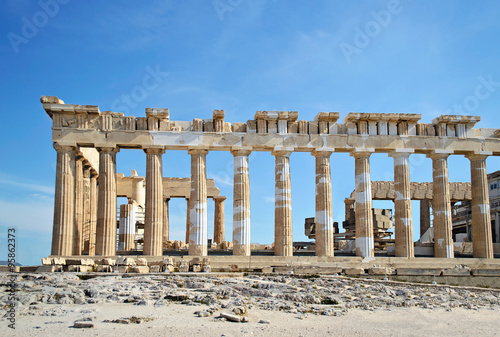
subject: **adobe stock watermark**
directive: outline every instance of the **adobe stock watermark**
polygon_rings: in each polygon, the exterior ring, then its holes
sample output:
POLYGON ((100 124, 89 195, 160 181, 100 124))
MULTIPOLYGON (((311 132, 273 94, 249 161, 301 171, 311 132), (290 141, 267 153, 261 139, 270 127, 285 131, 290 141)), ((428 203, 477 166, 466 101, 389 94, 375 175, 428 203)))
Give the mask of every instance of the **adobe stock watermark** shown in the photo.
POLYGON ((224 16, 227 11, 231 12, 237 7, 243 3, 243 0, 213 0, 212 4, 220 20, 222 21, 224 20, 224 16))
POLYGON ((112 111, 122 112, 126 115, 130 113, 130 109, 136 108, 138 104, 146 99, 150 92, 158 88, 159 88, 160 84, 164 82, 165 78, 167 78, 169 74, 166 72, 162 72, 159 65, 156 65, 155 69, 149 66, 145 67, 146 73, 142 80, 141 85, 136 85, 131 89, 129 94, 123 94, 118 98, 111 103, 111 107, 112 111))
POLYGON ((19 53, 19 48, 21 44, 26 44, 38 34, 40 29, 46 26, 49 22, 50 18, 54 18, 60 11, 60 5, 68 4, 70 0, 39 0, 38 5, 41 9, 34 13, 31 19, 24 17, 21 18, 22 25, 20 35, 13 32, 8 32, 7 37, 15 53, 19 53))
POLYGON ((472 94, 465 97, 461 103, 457 103, 453 105, 452 109, 449 109, 444 112, 445 115, 451 114, 456 115, 463 115, 471 112, 476 110, 479 106, 481 101, 488 99, 496 90, 496 88, 500 86, 500 82, 495 82, 492 77, 492 74, 488 74, 487 78, 479 75, 478 80, 479 84, 477 84, 472 94))
MULTIPOLYGON (((352 43, 342 42, 338 45, 348 63, 352 63, 352 56, 355 54, 360 54, 362 50, 368 47, 376 37, 380 35, 384 29, 390 25, 394 16, 400 14, 403 10, 403 6, 399 0, 389 0, 385 9, 378 11, 371 11, 370 14, 373 19, 369 21, 361 28, 355 25, 354 30, 355 34, 352 43)), ((413 0, 405 0, 409 2, 413 0)))

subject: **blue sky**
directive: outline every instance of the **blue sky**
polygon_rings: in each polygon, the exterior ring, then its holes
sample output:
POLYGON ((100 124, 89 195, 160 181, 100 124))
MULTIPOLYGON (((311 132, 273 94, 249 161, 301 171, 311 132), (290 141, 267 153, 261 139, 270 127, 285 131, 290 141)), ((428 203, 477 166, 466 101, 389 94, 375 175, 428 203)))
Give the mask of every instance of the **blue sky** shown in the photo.
MULTIPOLYGON (((7 228, 17 228, 17 260, 23 264, 37 264, 50 253, 56 154, 51 141, 51 121, 38 101, 41 95, 56 95, 67 103, 99 105, 101 111, 110 110, 141 117, 147 107, 169 108, 172 120, 191 120, 195 118, 211 118, 213 109, 225 109, 227 122, 244 122, 252 118, 257 110, 297 110, 301 119, 312 120, 318 111, 339 111, 342 119, 348 112, 405 112, 422 114, 422 122, 429 122, 438 115, 461 113, 482 116, 478 127, 500 127, 498 111, 500 104, 500 3, 496 1, 412 1, 408 0, 336 1, 223 0, 209 1, 131 1, 5 0, 0 2, 0 88, 1 108, 0 139, 0 260, 7 256, 7 228), (475 89, 485 81, 491 84, 479 99, 475 89)), ((269 153, 252 153, 250 168, 252 223, 252 242, 272 243, 274 232, 274 157, 269 153)), ((306 152, 291 155, 293 223, 294 240, 305 240, 303 225, 305 217, 314 216, 314 158, 306 152)), ((354 159, 346 154, 333 154, 331 158, 334 220, 341 222, 344 218, 344 199, 354 190, 354 159)), ((226 196, 226 238, 232 238, 232 154, 225 152, 210 152, 207 158, 207 172, 226 196)), ((190 157, 183 151, 168 151, 164 156, 164 176, 188 177, 190 157)), ((129 176, 131 168, 145 174, 145 154, 135 150, 123 150, 117 156, 117 170, 129 176)), ((184 238, 186 204, 183 200, 173 200, 170 209, 172 239, 184 238)), ((372 155, 372 180, 393 180, 393 160, 385 154, 372 155)), ((411 156, 411 180, 432 181, 431 160, 421 155, 411 156)), ((454 156, 449 159, 450 181, 470 181, 469 161, 462 156, 454 156)), ((499 158, 488 158, 488 173, 500 168, 499 158)), ((418 204, 414 202, 414 226, 418 233, 418 204)), ((391 207, 393 203, 375 202, 374 207, 391 207)), ((213 219, 213 203, 209 202, 209 217, 213 219)))

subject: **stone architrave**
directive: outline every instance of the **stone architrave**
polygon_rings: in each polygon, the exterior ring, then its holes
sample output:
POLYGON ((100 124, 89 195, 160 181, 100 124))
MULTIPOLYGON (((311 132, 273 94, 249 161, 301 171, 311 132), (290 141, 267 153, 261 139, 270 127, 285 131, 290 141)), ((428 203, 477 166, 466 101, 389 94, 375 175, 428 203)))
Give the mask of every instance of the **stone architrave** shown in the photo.
POLYGON ((373 151, 355 151, 350 153, 355 159, 355 212, 356 234, 356 255, 363 257, 374 257, 373 217, 372 216, 372 198, 370 172, 370 164, 369 160, 370 156, 373 151))
POLYGON ((292 152, 289 150, 275 150, 271 153, 276 157, 275 174, 275 233, 274 252, 275 256, 293 256, 292 216, 291 184, 290 173, 290 156, 292 152))
POLYGON ((116 255, 117 214, 116 165, 116 154, 119 150, 118 148, 108 147, 98 147, 99 155, 98 197, 96 236, 96 247, 95 254, 101 256, 112 256, 116 255))
POLYGON ((394 200, 395 206, 395 257, 401 257, 414 258, 413 228, 411 194, 410 188, 411 186, 409 168, 409 156, 414 151, 402 150, 397 150, 389 154, 394 160, 394 187, 396 196, 394 200))
POLYGON ((73 238, 74 222, 74 199, 75 177, 75 156, 74 147, 70 146, 62 146, 54 143, 54 147, 57 152, 56 181, 54 204, 54 213, 53 230, 51 254, 61 256, 70 256, 72 253, 73 238))
POLYGON ((433 207, 434 219, 433 223, 434 231, 434 256, 440 258, 453 258, 454 256, 452 233, 452 223, 451 204, 449 192, 449 184, 447 163, 447 159, 450 153, 434 151, 430 156, 433 162, 433 207))
POLYGON ((189 214, 190 219, 189 238, 189 255, 202 256, 207 256, 208 227, 207 204, 206 162, 206 156, 209 150, 201 149, 191 149, 187 152, 191 155, 191 192, 189 205, 190 205, 189 214))
POLYGON ((214 242, 218 244, 222 243, 225 239, 225 235, 224 202, 227 197, 221 196, 213 196, 215 206, 214 215, 214 242))
POLYGON ((83 254, 83 222, 84 218, 83 211, 84 202, 83 197, 84 197, 83 188, 84 183, 83 180, 83 163, 84 159, 82 155, 77 153, 76 155, 75 166, 75 215, 73 237, 73 244, 72 255, 78 256, 83 254))
POLYGON ((334 257, 334 233, 332 203, 331 176, 330 163, 330 156, 332 152, 326 151, 313 151, 312 154, 315 158, 316 173, 315 182, 316 195, 315 196, 315 214, 316 232, 315 236, 316 248, 316 256, 321 256, 334 257))
POLYGON ((467 156, 470 161, 471 171, 472 205, 472 229, 473 251, 473 258, 484 258, 493 259, 493 244, 491 226, 491 221, 489 197, 488 182, 486 168, 486 161, 487 155, 483 154, 472 154, 467 156))
POLYGON ((234 157, 234 170, 233 201, 233 255, 238 255, 247 256, 251 255, 250 237, 251 229, 250 196, 249 169, 249 162, 248 158, 251 152, 248 150, 236 149, 231 151, 234 157))
POLYGON ((144 235, 144 255, 159 256, 163 255, 163 211, 164 213, 163 196, 162 169, 162 156, 164 152, 164 148, 146 148, 145 151, 147 159, 146 166, 146 199, 144 235))

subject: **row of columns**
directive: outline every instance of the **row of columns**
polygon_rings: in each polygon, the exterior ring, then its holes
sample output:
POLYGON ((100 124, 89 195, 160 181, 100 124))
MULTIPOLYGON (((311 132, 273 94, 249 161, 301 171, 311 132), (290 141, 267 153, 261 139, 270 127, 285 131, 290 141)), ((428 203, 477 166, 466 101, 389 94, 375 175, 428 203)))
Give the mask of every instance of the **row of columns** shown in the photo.
POLYGON ((97 204, 97 173, 72 146, 63 146, 54 144, 57 154, 57 168, 55 194, 53 237, 51 251, 52 255, 82 255, 85 251, 89 254, 95 254, 96 242, 97 204))
MULTIPOLYGON (((55 146, 57 153, 57 170, 52 255, 81 254, 85 243, 78 237, 83 228, 79 219, 85 219, 85 201, 80 196, 85 188, 83 164, 72 146, 55 146)), ((168 202, 164 202, 162 183, 162 155, 165 149, 159 147, 144 149, 147 156, 146 173, 146 214, 144 240, 144 255, 162 255, 162 242, 168 235, 168 202)), ((116 255, 116 158, 117 148, 99 147, 98 198, 95 255, 116 255)), ((189 255, 207 256, 207 214, 206 149, 190 149, 191 161, 191 191, 188 203, 187 230, 186 240, 189 244, 189 255)), ((409 258, 414 257, 412 213, 410 194, 409 158, 413 151, 402 149, 389 154, 394 160, 396 256, 409 258)), ((351 151, 355 164, 356 255, 364 257, 374 257, 374 247, 372 209, 372 199, 369 160, 372 150, 351 151)), ((488 191, 485 162, 487 155, 468 155, 471 164, 473 242, 473 257, 493 258, 488 191)), ((276 157, 275 174, 275 256, 293 256, 290 166, 291 150, 281 149, 271 152, 276 157)), ((449 153, 437 151, 428 156, 433 160, 434 195, 433 199, 435 251, 435 257, 453 257, 453 248, 447 160, 449 153)), ((250 256, 250 220, 249 149, 238 149, 231 151, 234 157, 233 254, 250 256)), ((331 151, 314 151, 316 167, 316 256, 334 256, 330 162, 331 151)), ((223 219, 216 224, 214 240, 224 241, 223 219)), ((223 199, 216 199, 216 210, 223 208, 223 199)), ((92 179, 87 190, 92 191, 92 179)))

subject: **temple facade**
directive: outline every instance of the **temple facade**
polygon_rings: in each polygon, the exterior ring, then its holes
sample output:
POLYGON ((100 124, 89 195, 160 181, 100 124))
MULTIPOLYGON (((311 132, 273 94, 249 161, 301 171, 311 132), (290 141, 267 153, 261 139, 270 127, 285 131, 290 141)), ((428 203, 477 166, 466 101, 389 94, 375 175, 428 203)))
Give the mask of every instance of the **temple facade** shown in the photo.
MULTIPOLYGON (((162 256, 162 243, 169 228, 165 224, 165 187, 162 175, 162 155, 169 150, 185 150, 191 155, 191 169, 187 231, 190 255, 206 256, 208 239, 206 157, 212 151, 229 151, 234 157, 233 237, 233 255, 250 256, 251 219, 250 214, 249 154, 253 151, 268 151, 276 158, 275 179, 274 252, 275 256, 293 256, 290 156, 293 152, 310 152, 316 162, 316 255, 326 257, 334 256, 334 233, 332 209, 330 158, 338 152, 350 153, 355 161, 355 188, 356 256, 374 257, 374 248, 372 213, 372 183, 370 177, 370 156, 374 153, 385 153, 394 159, 395 245, 396 257, 414 257, 412 209, 411 200, 414 195, 409 172, 409 159, 412 154, 424 154, 432 159, 433 177, 432 202, 434 217, 434 253, 436 257, 453 258, 452 217, 447 158, 454 155, 464 156, 470 160, 473 255, 477 258, 494 258, 490 220, 489 189, 486 170, 486 157, 500 155, 500 129, 474 129, 480 118, 476 116, 439 116, 430 123, 420 123, 421 114, 350 113, 339 123, 339 112, 319 112, 313 121, 298 120, 298 111, 257 111, 253 119, 243 123, 225 123, 223 110, 214 110, 212 118, 189 121, 171 121, 168 109, 147 108, 145 117, 125 116, 119 112, 100 111, 98 106, 66 104, 55 96, 42 96, 43 107, 53 121, 53 141, 57 159, 52 255, 57 256, 81 255, 87 242, 95 242, 95 249, 89 255, 113 256, 117 254, 117 200, 120 176, 116 175, 116 152, 141 149, 145 154, 146 172, 144 179, 144 256, 162 256), (88 219, 96 224, 95 236, 83 231, 83 224, 88 219)), ((223 214, 224 205, 215 198, 217 215, 223 214)))

